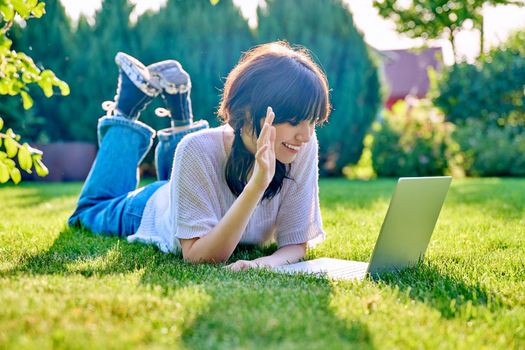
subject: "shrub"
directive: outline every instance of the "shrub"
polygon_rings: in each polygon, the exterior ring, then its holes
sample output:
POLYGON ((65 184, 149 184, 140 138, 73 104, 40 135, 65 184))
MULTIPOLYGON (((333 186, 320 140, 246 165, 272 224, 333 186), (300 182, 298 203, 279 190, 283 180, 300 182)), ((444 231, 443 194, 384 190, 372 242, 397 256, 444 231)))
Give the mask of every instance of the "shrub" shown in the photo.
POLYGON ((509 124, 523 128, 525 124, 525 96, 524 92, 525 70, 525 31, 515 33, 501 47, 492 50, 475 64, 462 63, 446 69, 435 85, 433 93, 435 97, 433 101, 445 114, 447 120, 459 125, 463 124, 470 119, 477 119, 493 125, 501 126, 509 124))
MULTIPOLYGON (((20 95, 23 109, 27 110, 33 106, 33 100, 29 92, 30 87, 37 85, 47 98, 53 95, 55 87, 60 89, 62 95, 69 95, 69 86, 64 82, 58 79, 52 71, 42 69, 36 65, 32 58, 23 53, 13 49, 13 42, 7 35, 15 22, 15 18, 26 21, 32 18, 39 18, 43 16, 45 3, 36 0, 32 1, 23 1, 5 0, 0 2, 0 96, 7 95, 11 96, 20 95)), ((39 176, 47 176, 48 170, 41 161, 42 152, 32 148, 26 143, 20 144, 21 136, 16 134, 10 127, 3 133, 4 121, 0 115, 0 184, 11 180, 17 185, 21 180, 21 174, 19 168, 31 174, 33 166, 39 176)), ((17 107, 12 105, 6 106, 2 104, 0 111, 4 112, 17 107)), ((6 101, 3 97, 1 102, 6 101)))
POLYGON ((525 95, 524 91, 525 71, 525 31, 520 31, 513 35, 498 48, 492 50, 484 56, 475 64, 462 64, 451 67, 437 80, 433 91, 435 95, 434 102, 445 114, 447 120, 457 124, 453 137, 460 149, 458 155, 463 159, 465 174, 472 176, 525 176, 525 95))
POLYGON ((452 124, 444 122, 444 116, 433 107, 428 100, 415 100, 407 99, 407 101, 398 101, 393 107, 391 111, 385 110, 381 121, 375 124, 373 129, 373 141, 371 147, 373 168, 378 176, 421 176, 442 175, 449 171, 449 152, 450 136, 452 124))
POLYGON ((525 135, 517 128, 510 125, 506 125, 502 127, 492 126, 488 126, 480 121, 472 120, 468 120, 466 124, 454 131, 453 136, 454 140, 459 144, 466 174, 470 176, 525 176, 525 135))

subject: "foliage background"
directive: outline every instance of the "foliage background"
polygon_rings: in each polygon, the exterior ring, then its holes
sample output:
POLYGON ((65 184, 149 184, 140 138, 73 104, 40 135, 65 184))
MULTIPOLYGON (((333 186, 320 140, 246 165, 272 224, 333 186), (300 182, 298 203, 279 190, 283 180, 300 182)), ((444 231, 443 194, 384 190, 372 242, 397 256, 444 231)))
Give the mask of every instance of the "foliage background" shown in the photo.
MULTIPOLYGON (((195 119, 207 119, 213 127, 220 124, 215 115, 224 79, 239 59, 242 52, 259 43, 281 39, 308 47, 328 74, 334 108, 330 123, 319 130, 321 149, 321 168, 324 175, 339 175, 345 164, 358 161, 363 147, 363 139, 380 106, 379 83, 377 69, 359 32, 355 28, 351 14, 341 0, 317 1, 313 0, 267 1, 266 10, 258 12, 258 28, 251 29, 231 0, 223 0, 214 6, 207 0, 169 0, 159 12, 145 12, 134 24, 128 20, 133 7, 127 0, 104 1, 92 24, 82 16, 76 24, 70 22, 59 0, 48 0, 46 4, 47 14, 41 20, 26 27, 20 26, 13 32, 12 38, 17 49, 30 51, 37 64, 44 63, 70 84, 71 92, 69 97, 47 101, 35 90, 35 108, 31 111, 7 108, 6 119, 31 140, 40 142, 61 141, 96 141, 95 127, 97 118, 103 113, 99 105, 105 100, 111 100, 115 93, 117 68, 113 60, 118 51, 128 52, 146 64, 165 59, 178 59, 189 73, 193 81, 192 98, 195 119)), ((169 126, 168 121, 154 117, 153 109, 160 105, 158 100, 142 114, 142 120, 158 129, 169 126)))
POLYGON ((8 36, 16 19, 25 20, 42 17, 45 12, 44 8, 45 4, 36 0, 25 1, 9 0, 0 0, 0 96, 7 105, 0 105, 0 184, 11 180, 17 185, 21 180, 20 168, 30 174, 35 169, 38 176, 44 176, 48 174, 48 170, 42 162, 42 152, 31 147, 27 143, 21 144, 21 136, 16 134, 10 125, 3 131, 5 125, 3 114, 10 111, 9 107, 17 108, 12 96, 20 96, 18 101, 26 111, 33 106, 33 100, 29 92, 30 88, 36 86, 47 97, 52 97, 55 86, 62 95, 69 95, 69 85, 57 78, 51 70, 41 68, 36 65, 31 57, 22 52, 13 49, 13 42, 8 36))
POLYGON ((411 97, 406 100, 401 100, 395 103, 391 111, 385 110, 382 115, 382 120, 376 124, 372 133, 373 139, 371 146, 371 155, 373 167, 377 176, 383 177, 418 176, 432 176, 448 174, 452 157, 449 153, 453 148, 452 142, 450 137, 453 125, 444 121, 444 116, 433 106, 429 100, 418 100, 411 97))
POLYGON ((462 159, 465 173, 470 176, 525 176, 525 85, 525 31, 518 31, 499 47, 490 51, 473 64, 463 63, 450 67, 437 80, 433 95, 433 103, 444 112, 446 119, 457 126, 452 138, 460 147, 459 154, 462 159))

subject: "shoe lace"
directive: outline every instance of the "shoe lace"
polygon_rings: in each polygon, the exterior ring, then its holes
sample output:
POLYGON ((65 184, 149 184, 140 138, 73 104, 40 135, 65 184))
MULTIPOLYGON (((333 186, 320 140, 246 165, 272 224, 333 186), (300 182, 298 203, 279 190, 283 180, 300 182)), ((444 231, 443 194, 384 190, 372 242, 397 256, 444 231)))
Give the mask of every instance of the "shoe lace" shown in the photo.
POLYGON ((165 108, 160 107, 155 109, 155 114, 159 117, 171 117, 171 112, 166 108, 165 108))
MULTIPOLYGON (((113 116, 115 115, 116 107, 116 103, 115 101, 105 100, 101 105, 103 110, 106 111, 106 116, 113 116)), ((155 109, 155 114, 159 117, 169 117, 171 116, 171 112, 166 108, 165 108, 160 107, 155 109)))
POLYGON ((106 111, 106 116, 113 116, 115 115, 116 107, 116 102, 114 101, 106 100, 108 101, 104 101, 101 106, 104 111, 106 111))

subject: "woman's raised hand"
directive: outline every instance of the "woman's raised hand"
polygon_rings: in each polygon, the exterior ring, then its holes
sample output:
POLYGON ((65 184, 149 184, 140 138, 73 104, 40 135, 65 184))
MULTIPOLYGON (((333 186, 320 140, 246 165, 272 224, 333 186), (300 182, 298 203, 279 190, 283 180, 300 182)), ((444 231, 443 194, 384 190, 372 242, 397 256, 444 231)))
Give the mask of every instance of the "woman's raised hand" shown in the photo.
POLYGON ((263 127, 257 141, 257 150, 255 156, 255 162, 252 175, 249 181, 249 184, 258 190, 264 192, 272 180, 275 173, 275 167, 276 161, 274 145, 276 134, 276 129, 272 125, 275 115, 271 107, 268 107, 263 127))

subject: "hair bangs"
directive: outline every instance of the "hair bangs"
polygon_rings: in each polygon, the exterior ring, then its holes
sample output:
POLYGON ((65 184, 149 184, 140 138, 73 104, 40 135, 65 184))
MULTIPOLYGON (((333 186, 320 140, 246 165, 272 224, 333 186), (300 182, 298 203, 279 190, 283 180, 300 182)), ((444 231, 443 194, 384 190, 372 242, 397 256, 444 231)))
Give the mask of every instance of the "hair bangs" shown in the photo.
MULTIPOLYGON (((320 81, 317 76, 300 64, 294 64, 294 74, 290 74, 288 79, 276 79, 274 83, 254 90, 252 95, 251 114, 265 118, 267 107, 271 106, 275 114, 274 124, 286 123, 287 122, 296 125, 305 120, 312 123, 321 124, 326 120, 328 112, 328 97, 325 91, 324 82, 320 81)), ((256 123, 255 128, 258 134, 260 131, 260 127, 256 123)))
POLYGON ((296 125, 305 120, 312 123, 316 123, 323 118, 326 111, 327 98, 323 90, 322 84, 313 73, 309 72, 307 74, 301 73, 295 81, 291 81, 286 94, 282 102, 283 110, 283 122, 289 122, 296 125))

